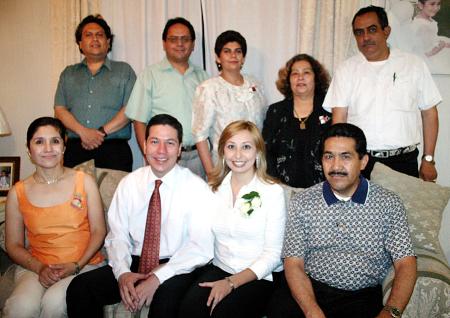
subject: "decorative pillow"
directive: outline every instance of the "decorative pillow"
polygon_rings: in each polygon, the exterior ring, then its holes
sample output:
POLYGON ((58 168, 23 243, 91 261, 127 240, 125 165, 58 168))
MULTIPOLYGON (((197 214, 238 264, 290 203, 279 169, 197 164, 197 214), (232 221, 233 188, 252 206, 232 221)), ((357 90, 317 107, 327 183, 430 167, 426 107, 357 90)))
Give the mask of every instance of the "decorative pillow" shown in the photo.
POLYGON ((128 174, 128 172, 117 170, 101 168, 96 168, 96 178, 97 182, 100 192, 105 212, 107 212, 113 196, 118 185, 121 179, 128 174))
POLYGON ((92 158, 92 160, 87 161, 80 164, 74 167, 73 169, 77 170, 82 171, 90 175, 95 178, 96 178, 96 171, 95 162, 92 158))
POLYGON ((397 172, 382 164, 376 163, 373 171, 371 175, 371 179, 382 186, 395 192, 401 197, 407 210, 409 224, 412 239, 416 253, 420 254, 427 257, 434 257, 448 266, 446 259, 444 255, 438 239, 441 223, 443 210, 444 210, 450 197, 450 188, 445 187, 397 172))

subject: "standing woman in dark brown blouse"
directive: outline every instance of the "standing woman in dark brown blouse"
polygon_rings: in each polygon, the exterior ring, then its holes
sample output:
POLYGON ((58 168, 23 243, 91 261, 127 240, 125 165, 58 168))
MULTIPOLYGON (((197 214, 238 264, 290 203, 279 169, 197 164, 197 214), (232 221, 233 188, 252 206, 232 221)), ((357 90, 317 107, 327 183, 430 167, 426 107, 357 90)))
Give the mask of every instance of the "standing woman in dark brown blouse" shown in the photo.
POLYGON ((320 161, 319 146, 321 134, 331 123, 331 114, 322 109, 322 103, 329 85, 330 77, 328 73, 322 65, 312 57, 306 54, 298 54, 289 60, 284 68, 279 71, 279 77, 276 83, 278 90, 284 95, 285 99, 269 106, 263 128, 263 135, 266 145, 267 153, 268 173, 288 185, 294 187, 306 188, 324 180, 320 161))

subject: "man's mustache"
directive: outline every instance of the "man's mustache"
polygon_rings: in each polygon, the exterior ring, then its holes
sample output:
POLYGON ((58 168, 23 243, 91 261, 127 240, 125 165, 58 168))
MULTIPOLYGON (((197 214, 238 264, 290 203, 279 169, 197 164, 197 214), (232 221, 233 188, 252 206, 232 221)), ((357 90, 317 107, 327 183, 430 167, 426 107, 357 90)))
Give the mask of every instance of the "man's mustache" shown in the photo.
POLYGON ((348 174, 347 172, 343 171, 332 171, 327 174, 330 176, 347 176, 348 174))
POLYGON ((364 41, 363 44, 363 46, 373 45, 377 44, 375 42, 371 41, 364 41))

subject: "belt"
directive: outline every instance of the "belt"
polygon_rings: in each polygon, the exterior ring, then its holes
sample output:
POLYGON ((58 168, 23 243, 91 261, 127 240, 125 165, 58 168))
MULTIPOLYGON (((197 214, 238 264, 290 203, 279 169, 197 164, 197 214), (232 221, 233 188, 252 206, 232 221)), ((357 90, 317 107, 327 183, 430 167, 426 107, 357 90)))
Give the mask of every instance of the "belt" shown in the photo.
POLYGON ((196 145, 194 144, 195 145, 187 146, 182 146, 181 150, 184 152, 189 152, 197 149, 196 145))
POLYGON ((409 146, 395 149, 387 150, 369 150, 368 153, 372 156, 378 158, 387 158, 413 152, 417 149, 417 145, 411 145, 409 146))

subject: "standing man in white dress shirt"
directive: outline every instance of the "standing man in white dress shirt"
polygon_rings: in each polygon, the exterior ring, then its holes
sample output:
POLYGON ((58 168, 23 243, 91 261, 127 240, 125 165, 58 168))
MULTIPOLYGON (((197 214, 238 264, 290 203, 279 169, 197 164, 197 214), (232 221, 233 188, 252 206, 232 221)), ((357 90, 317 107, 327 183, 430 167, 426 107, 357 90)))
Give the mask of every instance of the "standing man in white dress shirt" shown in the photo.
POLYGON ((387 40, 391 30, 385 10, 380 7, 371 6, 360 9, 355 15, 352 24, 354 34, 360 53, 343 62, 336 71, 324 101, 323 108, 332 113, 333 123, 346 122, 356 125, 362 129, 367 137, 367 145, 369 161, 363 174, 368 179, 376 160, 397 171, 429 181, 436 180, 437 173, 434 163, 434 154, 438 131, 438 114, 436 106, 442 99, 424 61, 417 56, 387 47, 387 40), (417 161, 418 151, 417 146, 421 140, 421 125, 423 132, 423 155, 419 172, 417 161))
POLYGON ((174 317, 178 315, 179 300, 196 276, 196 268, 207 263, 213 257, 213 249, 209 218, 212 194, 204 181, 187 169, 177 165, 177 160, 181 152, 182 136, 182 126, 174 117, 164 114, 153 116, 147 125, 144 150, 149 165, 132 172, 121 181, 116 191, 108 213, 109 232, 105 240, 105 245, 108 255, 109 265, 93 271, 88 275, 79 275, 69 287, 67 293, 68 315, 74 317, 102 316, 104 305, 116 303, 122 301, 127 309, 134 312, 140 310, 144 304, 150 305, 149 317, 174 317), (161 227, 159 257, 160 266, 146 274, 137 273, 142 250, 149 202, 157 180, 163 181, 159 188, 161 200, 161 227))

